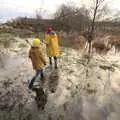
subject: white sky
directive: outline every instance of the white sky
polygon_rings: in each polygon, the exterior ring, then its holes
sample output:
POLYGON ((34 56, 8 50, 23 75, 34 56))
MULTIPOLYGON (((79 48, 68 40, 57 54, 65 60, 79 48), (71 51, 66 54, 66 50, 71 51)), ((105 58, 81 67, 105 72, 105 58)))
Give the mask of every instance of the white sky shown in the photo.
MULTIPOLYGON (((68 2, 73 1, 76 3, 78 4, 76 5, 80 5, 82 4, 87 5, 91 3, 91 0, 0 0, 0 21, 2 17, 3 20, 8 19, 14 18, 20 16, 26 16, 30 17, 35 16, 35 13, 37 9, 42 8, 46 11, 47 11, 46 14, 47 15, 50 13, 56 12, 55 11, 59 6, 60 4, 68 2)), ((105 0, 108 1, 111 8, 114 9, 119 9, 120 11, 120 0, 105 0)))

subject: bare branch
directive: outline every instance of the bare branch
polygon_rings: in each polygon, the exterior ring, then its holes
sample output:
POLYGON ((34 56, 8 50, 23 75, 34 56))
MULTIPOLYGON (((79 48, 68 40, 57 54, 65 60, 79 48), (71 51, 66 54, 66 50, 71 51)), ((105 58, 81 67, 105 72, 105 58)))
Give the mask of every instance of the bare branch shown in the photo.
POLYGON ((99 0, 98 6, 97 6, 98 8, 101 4, 102 6, 102 3, 106 0, 99 0))

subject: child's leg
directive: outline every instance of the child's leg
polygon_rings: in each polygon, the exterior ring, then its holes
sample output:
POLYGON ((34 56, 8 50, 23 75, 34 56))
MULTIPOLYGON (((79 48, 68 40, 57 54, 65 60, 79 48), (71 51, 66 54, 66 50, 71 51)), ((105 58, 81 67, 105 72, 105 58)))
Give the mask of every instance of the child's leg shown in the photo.
POLYGON ((30 90, 33 86, 33 84, 36 78, 39 74, 39 70, 36 70, 36 74, 35 75, 32 79, 29 84, 29 85, 30 90))
POLYGON ((52 57, 49 57, 49 64, 52 65, 52 57))
POLYGON ((55 56, 54 58, 55 68, 57 68, 57 57, 55 56))
POLYGON ((44 81, 44 76, 43 69, 41 69, 40 72, 41 80, 44 81))

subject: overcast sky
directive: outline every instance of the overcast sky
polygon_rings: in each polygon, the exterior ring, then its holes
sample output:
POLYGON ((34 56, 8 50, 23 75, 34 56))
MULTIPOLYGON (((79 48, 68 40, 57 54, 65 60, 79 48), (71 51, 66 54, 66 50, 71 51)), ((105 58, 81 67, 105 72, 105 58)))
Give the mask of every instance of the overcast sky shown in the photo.
MULTIPOLYGON (((0 18, 3 18, 1 19, 0 20, 0 21, 9 20, 7 19, 15 18, 21 16, 26 16, 31 17, 35 16, 36 11, 40 8, 44 9, 46 14, 46 16, 50 14, 48 13, 54 13, 56 9, 61 5, 59 4, 65 3, 70 1, 74 1, 77 5, 82 5, 82 4, 86 5, 86 6, 90 4, 91 0, 0 0, 0 18)), ((120 11, 120 0, 105 0, 109 2, 110 7, 114 9, 119 9, 120 11)))

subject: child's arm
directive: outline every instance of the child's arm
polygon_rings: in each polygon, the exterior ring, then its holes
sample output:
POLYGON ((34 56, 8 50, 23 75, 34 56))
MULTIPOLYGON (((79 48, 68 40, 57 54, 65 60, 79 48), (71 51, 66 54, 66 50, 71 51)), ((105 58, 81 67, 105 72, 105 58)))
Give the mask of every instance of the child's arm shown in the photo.
POLYGON ((39 51, 39 56, 41 60, 45 65, 46 63, 46 62, 42 53, 40 49, 39 51))
POLYGON ((31 50, 29 50, 29 52, 28 57, 31 58, 31 50))
POLYGON ((49 43, 49 36, 46 36, 44 42, 47 46, 49 43))

